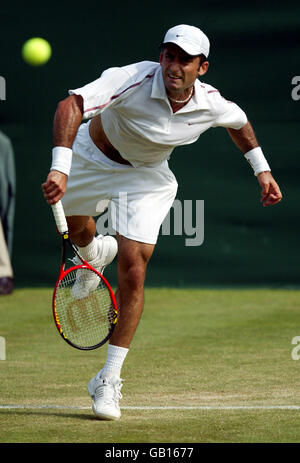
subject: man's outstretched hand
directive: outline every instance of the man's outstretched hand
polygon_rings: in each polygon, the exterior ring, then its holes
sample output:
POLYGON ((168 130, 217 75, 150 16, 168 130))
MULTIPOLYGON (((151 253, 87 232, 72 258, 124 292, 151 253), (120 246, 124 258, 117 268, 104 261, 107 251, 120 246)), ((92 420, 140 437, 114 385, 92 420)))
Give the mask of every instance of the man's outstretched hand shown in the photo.
POLYGON ((257 176, 257 179, 261 187, 261 201, 264 207, 277 204, 282 198, 282 194, 278 185, 269 171, 259 173, 257 176))

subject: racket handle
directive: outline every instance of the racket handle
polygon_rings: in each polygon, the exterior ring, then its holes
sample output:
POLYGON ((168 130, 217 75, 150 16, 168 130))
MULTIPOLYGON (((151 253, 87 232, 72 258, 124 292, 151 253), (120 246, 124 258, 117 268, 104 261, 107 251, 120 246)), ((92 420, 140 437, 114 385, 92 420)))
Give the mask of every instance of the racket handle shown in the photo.
POLYGON ((60 200, 57 203, 51 206, 55 220, 58 230, 61 234, 68 232, 68 227, 64 211, 63 206, 60 200))

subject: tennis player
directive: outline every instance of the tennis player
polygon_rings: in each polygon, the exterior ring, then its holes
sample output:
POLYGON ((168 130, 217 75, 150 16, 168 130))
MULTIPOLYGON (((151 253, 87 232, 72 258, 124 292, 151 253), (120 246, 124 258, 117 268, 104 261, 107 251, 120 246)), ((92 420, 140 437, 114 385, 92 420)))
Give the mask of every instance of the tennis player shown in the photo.
MULTIPOLYGON (((198 79, 207 72, 209 65, 208 58, 210 46, 207 36, 198 28, 190 25, 178 25, 168 30, 162 42, 159 62, 144 61, 122 67, 109 68, 99 78, 81 88, 69 90, 69 96, 58 104, 54 119, 54 147, 52 153, 52 165, 46 181, 42 186, 45 198, 50 205, 62 199, 68 222, 71 238, 78 246, 83 257, 100 270, 113 260, 118 250, 118 288, 116 294, 119 311, 118 322, 108 346, 106 363, 88 385, 88 390, 93 400, 93 411, 99 419, 115 420, 121 417, 119 402, 122 387, 121 370, 142 313, 144 300, 144 284, 147 265, 153 253, 160 227, 174 200, 177 190, 177 182, 167 163, 174 147, 194 143, 203 132, 212 127, 223 126, 252 167, 261 188, 261 199, 263 206, 273 205, 281 201, 282 195, 245 113, 238 105, 223 98, 218 90, 198 79), (118 212, 111 219, 116 232, 117 244, 113 237, 96 235, 96 225, 92 217, 100 214, 108 200, 118 212), (119 193, 126 193, 126 202, 121 199, 124 195, 119 193)), ((88 293, 93 289, 95 282, 76 281, 77 290, 88 293)))

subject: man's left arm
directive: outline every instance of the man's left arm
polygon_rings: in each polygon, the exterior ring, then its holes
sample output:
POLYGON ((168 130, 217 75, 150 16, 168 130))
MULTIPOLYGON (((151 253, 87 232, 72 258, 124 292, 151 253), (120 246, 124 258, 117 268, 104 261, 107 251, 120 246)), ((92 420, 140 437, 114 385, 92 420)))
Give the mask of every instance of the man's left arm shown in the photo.
POLYGON ((235 144, 243 153, 253 168, 254 172, 261 187, 261 200, 264 206, 274 205, 282 200, 282 194, 278 185, 271 174, 270 169, 263 155, 256 138, 253 128, 249 121, 239 130, 227 128, 229 134, 235 144))

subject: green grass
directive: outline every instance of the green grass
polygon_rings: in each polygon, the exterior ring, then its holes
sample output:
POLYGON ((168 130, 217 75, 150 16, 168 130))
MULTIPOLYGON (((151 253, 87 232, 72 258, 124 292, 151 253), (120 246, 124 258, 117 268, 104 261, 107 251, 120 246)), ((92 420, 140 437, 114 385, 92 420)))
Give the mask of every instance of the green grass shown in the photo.
POLYGON ((292 338, 300 334, 299 300, 300 292, 292 290, 222 290, 150 288, 146 290, 146 299, 144 313, 122 371, 123 380, 122 419, 118 422, 103 422, 95 420, 90 407, 91 401, 87 393, 87 382, 104 364, 106 353, 106 346, 92 352, 82 352, 69 347, 60 337, 52 321, 51 307, 51 289, 17 289, 12 295, 0 297, 0 335, 6 338, 6 360, 0 361, 0 405, 7 404, 23 405, 29 407, 21 409, 0 409, 0 442, 50 442, 93 442, 97 443, 170 442, 211 442, 300 442, 300 410, 273 409, 145 410, 125 409, 131 406, 257 406, 300 405, 299 378, 300 361, 292 360, 292 338), (37 408, 42 406, 79 407, 75 408, 37 408))

